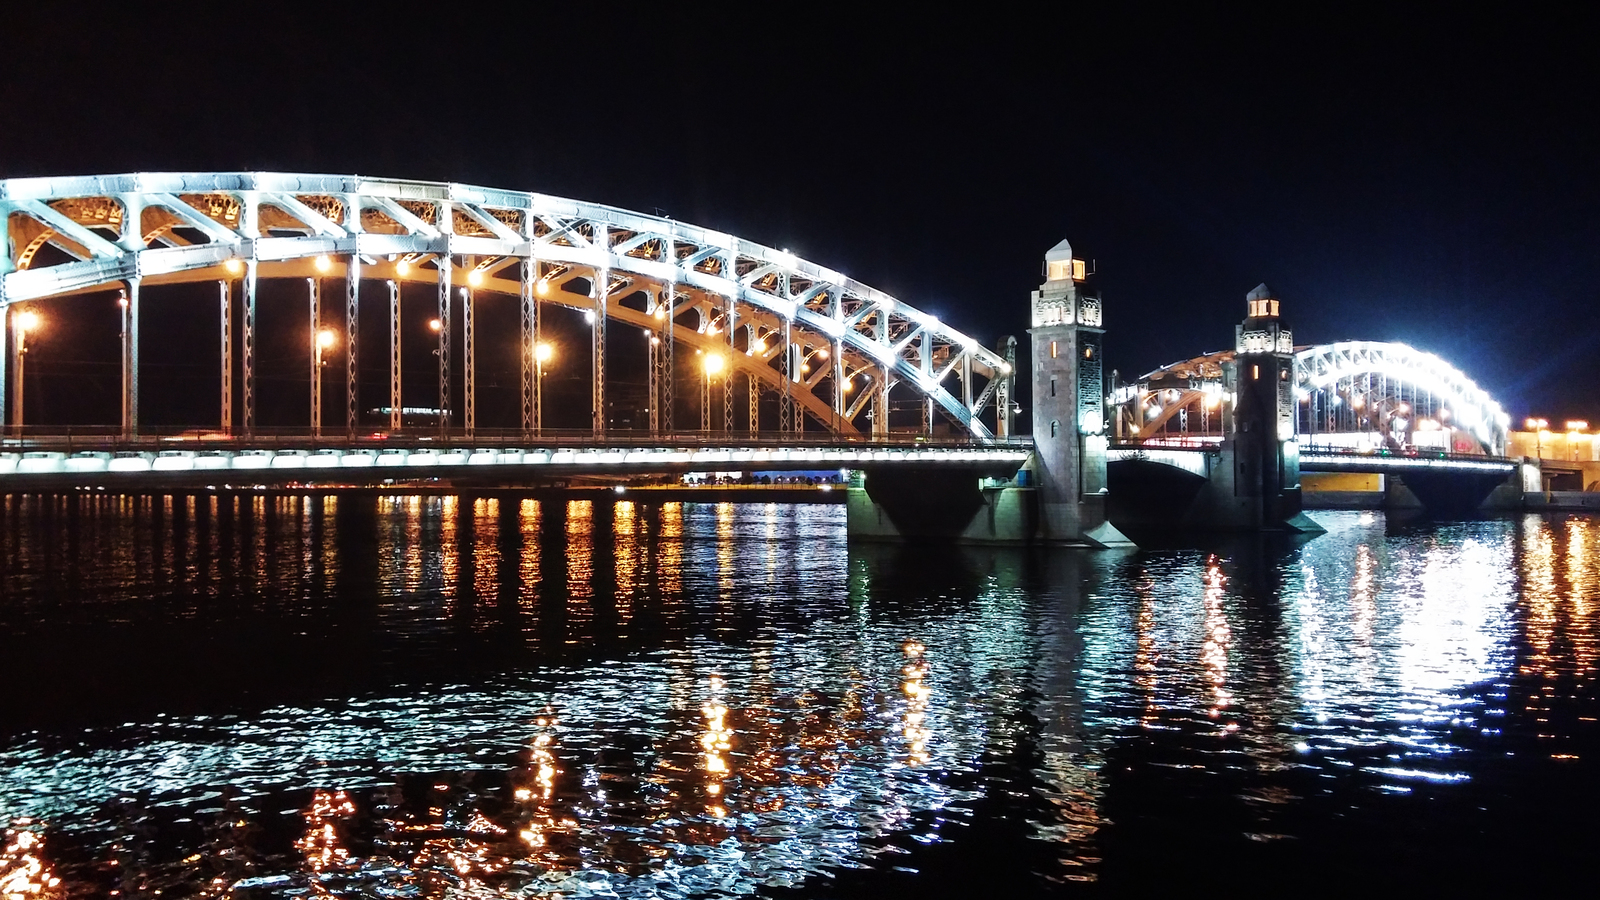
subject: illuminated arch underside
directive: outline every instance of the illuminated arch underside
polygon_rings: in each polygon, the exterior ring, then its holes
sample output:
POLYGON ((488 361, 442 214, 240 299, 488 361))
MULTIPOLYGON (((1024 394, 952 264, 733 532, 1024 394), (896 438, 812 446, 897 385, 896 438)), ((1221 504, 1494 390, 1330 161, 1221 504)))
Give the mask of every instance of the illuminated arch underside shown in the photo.
POLYGON ((521 260, 536 260, 552 288, 539 299, 577 309, 594 309, 594 299, 562 290, 561 285, 607 272, 606 317, 643 328, 660 328, 659 321, 620 302, 642 290, 659 299, 669 284, 675 292, 673 339, 698 349, 728 351, 732 366, 774 388, 783 386, 782 346, 776 339, 747 356, 753 338, 776 334, 787 320, 794 341, 814 348, 837 347, 846 377, 865 376, 869 384, 841 411, 814 389, 836 373, 830 364, 791 382, 791 395, 816 420, 847 429, 872 394, 907 384, 965 431, 985 441, 993 434, 979 418, 1008 370, 1000 355, 887 294, 788 253, 671 219, 546 195, 454 184, 279 173, 174 173, 0 180, 0 212, 7 223, 9 251, 0 256, 0 306, 101 289, 137 277, 144 286, 234 278, 224 268, 230 261, 255 260, 258 277, 334 277, 344 268, 314 269, 317 257, 361 257, 363 278, 436 284, 438 259, 462 260, 482 278, 474 289, 519 296, 521 260), (731 302, 738 328, 708 335, 705 326, 731 302), (59 265, 38 266, 38 252, 48 244, 69 259, 59 265), (945 386, 954 375, 961 397, 945 386))
MULTIPOLYGON (((1504 452, 1510 418, 1495 400, 1458 369, 1437 356, 1397 342, 1352 341, 1298 348, 1293 356, 1297 387, 1306 392, 1325 390, 1345 380, 1372 374, 1384 375, 1432 393, 1454 410, 1456 423, 1466 429, 1491 452, 1504 452)), ((1177 393, 1159 406, 1159 412, 1138 425, 1142 435, 1159 431, 1181 411, 1204 402, 1208 395, 1222 388, 1222 365, 1234 358, 1234 351, 1222 351, 1164 366, 1139 378, 1141 409, 1147 397, 1169 391, 1177 393)))

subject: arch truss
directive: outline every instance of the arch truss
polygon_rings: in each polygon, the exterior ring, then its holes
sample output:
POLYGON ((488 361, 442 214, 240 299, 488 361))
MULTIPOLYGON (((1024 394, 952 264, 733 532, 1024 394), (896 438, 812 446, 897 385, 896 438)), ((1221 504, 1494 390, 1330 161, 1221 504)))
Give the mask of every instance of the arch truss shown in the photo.
MULTIPOLYGON (((1293 357, 1298 407, 1296 430, 1302 446, 1335 448, 1426 447, 1499 456, 1505 452, 1510 419, 1498 403, 1461 371, 1435 355, 1400 343, 1355 341, 1297 348, 1293 357)), ((1137 383, 1114 387, 1113 398, 1118 439, 1177 444, 1215 442, 1224 436, 1232 402, 1223 373, 1235 354, 1225 350, 1166 366, 1142 376, 1137 383)))
MULTIPOLYGON (((777 397, 781 431, 818 427, 841 433, 889 432, 890 391, 916 399, 924 431, 945 418, 962 434, 987 443, 1004 427, 985 425, 1013 372, 1004 357, 892 296, 788 253, 671 219, 558 197, 457 184, 277 173, 191 173, 0 180, 0 205, 9 237, 0 254, 0 307, 121 286, 125 294, 124 430, 138 430, 138 311, 140 290, 162 284, 214 281, 220 285, 223 351, 223 427, 253 427, 256 285, 260 278, 307 278, 311 328, 319 326, 319 283, 343 276, 348 369, 348 425, 354 430, 357 416, 355 342, 362 279, 436 284, 439 298, 441 410, 448 418, 453 372, 466 382, 460 424, 474 428, 473 293, 492 292, 521 298, 523 429, 539 428, 539 309, 547 302, 592 313, 594 430, 605 431, 605 325, 610 320, 649 331, 651 429, 672 431, 674 345, 720 357, 725 367, 721 426, 730 431, 739 417, 753 434, 757 429, 759 399, 777 397), (742 377, 749 410, 734 414, 733 379, 742 377), (243 386, 231 386, 234 354, 242 357, 243 386), (449 315, 459 291, 465 298, 459 323, 449 315), (232 413, 236 393, 243 411, 232 413)), ((390 289, 392 397, 398 399, 398 292, 390 289)), ((702 404, 703 426, 711 426, 710 404, 702 404)))

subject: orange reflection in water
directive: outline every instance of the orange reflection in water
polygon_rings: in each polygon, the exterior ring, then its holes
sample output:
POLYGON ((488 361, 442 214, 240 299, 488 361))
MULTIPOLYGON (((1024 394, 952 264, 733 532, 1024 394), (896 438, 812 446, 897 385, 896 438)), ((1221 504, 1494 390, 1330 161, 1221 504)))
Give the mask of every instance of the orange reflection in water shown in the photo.
MULTIPOLYGON (((37 833, 24 827, 6 828, 4 848, 0 850, 0 898, 11 900, 54 897, 60 880, 51 873, 40 857, 43 847, 43 838, 37 833)), ((18 824, 25 827, 29 823, 25 821, 18 824)))
POLYGON ((727 754, 732 748, 733 732, 726 721, 729 710, 721 698, 727 682, 719 675, 713 674, 708 678, 711 696, 702 707, 702 715, 705 721, 704 730, 700 737, 702 767, 706 773, 706 812, 720 819, 727 814, 724 782, 732 772, 727 754))
POLYGON ((302 813, 306 826, 304 834, 295 841, 295 847, 301 851, 308 867, 315 874, 327 869, 342 866, 349 860, 348 850, 344 847, 335 824, 337 820, 355 815, 355 806, 345 792, 318 789, 313 793, 312 804, 302 813))
POLYGON ((903 680, 901 688, 907 700, 901 729, 907 741, 907 765, 918 766, 927 763, 930 759, 927 747, 931 732, 926 726, 927 709, 931 691, 927 681, 930 667, 925 656, 926 648, 922 642, 912 639, 902 644, 902 651, 907 660, 902 669, 903 680))
MULTIPOLYGON (((1207 714, 1216 719, 1233 703, 1233 697, 1227 686, 1228 678, 1228 659, 1231 631, 1222 604, 1226 582, 1217 556, 1208 557, 1205 578, 1204 606, 1205 614, 1205 638, 1201 655, 1207 678, 1212 688, 1213 702, 1207 714)), ((1237 726, 1230 722, 1226 730, 1234 730, 1237 726)))

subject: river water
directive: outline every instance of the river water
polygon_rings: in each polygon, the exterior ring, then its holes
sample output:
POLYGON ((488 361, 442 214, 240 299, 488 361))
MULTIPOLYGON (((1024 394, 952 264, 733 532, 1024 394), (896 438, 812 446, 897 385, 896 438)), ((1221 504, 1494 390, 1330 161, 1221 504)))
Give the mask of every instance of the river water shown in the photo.
POLYGON ((1600 803, 1597 656, 1600 652, 1600 522, 1550 514, 1433 525, 1360 512, 1315 513, 1329 533, 1301 543, 1255 538, 1207 547, 1105 552, 849 546, 841 506, 278 496, 80 497, 0 500, 0 896, 118 897, 879 896, 1075 896, 1175 889, 1570 887, 1586 879, 1600 803))

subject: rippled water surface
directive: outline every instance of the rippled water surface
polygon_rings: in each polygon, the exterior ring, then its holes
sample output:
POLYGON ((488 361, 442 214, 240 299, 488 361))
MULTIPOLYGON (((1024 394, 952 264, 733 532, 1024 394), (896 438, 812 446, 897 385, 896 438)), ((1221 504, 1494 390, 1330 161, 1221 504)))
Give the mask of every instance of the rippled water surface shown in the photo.
POLYGON ((1388 522, 1380 513, 1317 513, 1330 533, 1300 544, 1251 539, 1211 547, 1098 553, 847 546, 842 506, 606 503, 430 497, 85 497, 4 499, 0 535, 0 896, 120 897, 873 896, 891 892, 968 896, 1093 895, 1161 885, 1206 890, 1582 885, 1596 835, 1600 526, 1593 518, 1542 516, 1435 525, 1388 522))

